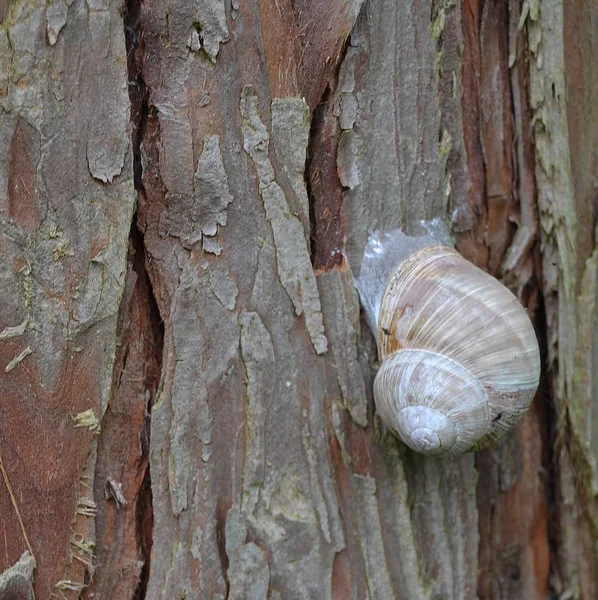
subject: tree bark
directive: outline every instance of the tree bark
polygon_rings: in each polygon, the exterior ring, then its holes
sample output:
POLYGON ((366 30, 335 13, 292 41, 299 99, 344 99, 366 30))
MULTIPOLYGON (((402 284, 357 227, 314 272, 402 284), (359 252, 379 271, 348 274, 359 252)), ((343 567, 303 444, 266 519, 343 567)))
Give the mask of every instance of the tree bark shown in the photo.
POLYGON ((594 249, 598 142, 595 7, 584 2, 536 1, 252 0, 129 0, 124 7, 115 0, 0 1, 0 255, 0 361, 5 371, 0 379, 0 598, 202 598, 463 599, 595 598, 598 547, 593 399, 598 255, 594 249), (528 308, 541 342, 544 372, 538 397, 518 428, 490 449, 453 460, 423 458, 401 445, 376 417, 371 390, 377 364, 375 341, 362 316, 354 283, 368 235, 375 229, 415 231, 419 220, 437 216, 451 224, 460 253, 507 284, 528 308))

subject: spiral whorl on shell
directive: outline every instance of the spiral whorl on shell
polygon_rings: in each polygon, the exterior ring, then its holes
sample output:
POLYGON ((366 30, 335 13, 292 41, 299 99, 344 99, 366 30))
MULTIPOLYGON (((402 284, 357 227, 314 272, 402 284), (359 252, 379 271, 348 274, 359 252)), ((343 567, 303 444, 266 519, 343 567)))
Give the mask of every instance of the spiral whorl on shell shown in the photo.
POLYGON ((381 365, 374 384, 376 407, 384 422, 395 431, 408 446, 421 453, 433 455, 455 455, 487 446, 512 427, 530 405, 539 382, 540 370, 539 348, 533 328, 526 312, 515 296, 497 280, 472 264, 450 247, 437 245, 423 248, 408 256, 394 272, 382 297, 377 328, 378 351, 381 365))

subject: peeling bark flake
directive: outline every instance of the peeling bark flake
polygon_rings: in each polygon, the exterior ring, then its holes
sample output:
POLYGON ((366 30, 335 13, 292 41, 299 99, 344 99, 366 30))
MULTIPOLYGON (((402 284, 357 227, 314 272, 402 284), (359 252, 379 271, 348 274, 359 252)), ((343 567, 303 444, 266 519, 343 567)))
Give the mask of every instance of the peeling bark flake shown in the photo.
POLYGON ((6 365, 5 369, 5 373, 9 373, 14 369, 28 356, 33 353, 33 350, 28 346, 17 355, 6 365))
POLYGON ((251 86, 244 86, 242 94, 240 108, 244 120, 242 126, 244 151, 253 159, 259 181, 259 188, 267 218, 271 225, 276 249, 277 267, 280 280, 294 306, 296 315, 305 314, 306 326, 316 353, 321 355, 327 351, 327 340, 325 335, 319 295, 302 224, 290 211, 284 192, 275 180, 274 170, 269 159, 269 134, 258 114, 258 99, 251 86))
POLYGON ((93 177, 105 183, 109 183, 122 172, 126 155, 130 148, 129 119, 130 106, 126 79, 122 77, 123 72, 122 57, 119 53, 121 48, 125 48, 124 31, 121 26, 119 33, 111 33, 110 22, 112 17, 106 5, 101 11, 98 7, 90 8, 88 26, 91 36, 92 51, 97 60, 87 62, 88 76, 99 81, 112 81, 112 85, 97 85, 94 90, 96 97, 95 104, 96 110, 91 113, 89 122, 86 154, 89 170, 93 177), (107 44, 106 40, 112 35, 119 43, 107 44))
POLYGON ((61 30, 67 22, 67 14, 69 6, 72 4, 73 0, 65 2, 64 0, 57 0, 48 6, 46 10, 47 31, 48 41, 51 46, 55 45, 61 30))
POLYGON ((330 544, 332 541, 327 508, 318 478, 319 469, 316 457, 316 453, 311 443, 309 432, 304 431, 302 437, 303 445, 309 468, 309 474, 312 502, 318 517, 319 525, 325 540, 330 544))
POLYGON ((225 549, 230 563, 227 572, 230 588, 228 600, 267 600, 270 576, 268 563, 265 552, 252 542, 246 544, 247 528, 244 516, 236 504, 228 511, 225 528, 225 549))
POLYGON ((210 269, 209 278, 210 287, 216 298, 227 310, 232 311, 234 310, 238 293, 238 288, 236 282, 230 278, 228 269, 216 266, 210 269))
POLYGON ((247 534, 247 528, 244 515, 237 505, 234 505, 228 510, 225 525, 225 547, 226 553, 229 559, 233 556, 234 552, 245 543, 247 534))
POLYGON ((272 136, 276 153, 288 177, 292 188, 300 204, 307 228, 306 235, 309 236, 309 205, 305 182, 305 169, 307 148, 310 130, 310 114, 308 106, 304 98, 290 97, 292 98, 276 98, 271 102, 272 124, 272 136))
POLYGON ((23 335, 26 331, 29 324, 29 320, 27 317, 20 325, 6 327, 5 329, 0 332, 0 340, 2 340, 23 335))
POLYGON ((223 0, 199 0, 197 7, 196 26, 200 44, 210 58, 213 63, 219 51, 220 43, 229 41, 230 36, 226 21, 226 14, 223 0))
MULTIPOLYGON (((205 236, 210 237, 217 235, 218 225, 223 226, 227 223, 227 207, 233 200, 229 187, 220 149, 220 138, 216 135, 211 135, 206 137, 203 148, 194 177, 194 188, 195 202, 194 207, 197 220, 201 225, 201 233, 205 236)), ((194 244, 193 231, 188 241, 194 244)), ((210 246, 204 241, 204 249, 209 250, 210 246)))
POLYGON ((228 573, 230 588, 228 600, 267 600, 270 576, 266 555, 255 543, 250 542, 237 550, 230 562, 228 573))
POLYGON ((339 179, 343 187, 353 190, 359 186, 360 182, 358 157, 359 155, 359 139, 351 129, 342 133, 338 149, 337 163, 339 179))
POLYGON ((75 422, 75 427, 84 427, 97 434, 99 434, 101 430, 101 426, 100 421, 96 416, 92 408, 82 412, 73 417, 73 421, 75 422))
POLYGON ((246 371, 247 383, 247 406, 245 420, 248 436, 243 477, 243 507, 249 515, 253 512, 259 500, 259 491, 264 480, 265 446, 264 440, 265 434, 264 428, 266 415, 265 407, 270 404, 273 392, 273 387, 271 383, 275 376, 274 371, 275 361, 273 345, 270 336, 258 314, 253 312, 244 312, 241 316, 241 352, 246 371))
POLYGON ((234 199, 230 191, 221 153, 219 135, 210 135, 205 138, 202 150, 193 179, 193 194, 181 193, 173 194, 172 208, 168 212, 167 217, 168 227, 167 231, 169 235, 180 237, 184 246, 189 248, 201 241, 205 251, 218 255, 222 252, 218 236, 218 226, 225 226, 227 222, 227 208, 234 199))
POLYGON ((118 511, 126 507, 128 503, 123 491, 121 482, 115 480, 111 477, 107 477, 106 482, 105 495, 106 499, 110 499, 114 500, 115 505, 118 511))
POLYGON ((36 561, 30 553, 26 551, 21 556, 18 562, 0 574, 0 598, 26 600, 34 600, 33 580, 33 576, 36 565, 36 561))

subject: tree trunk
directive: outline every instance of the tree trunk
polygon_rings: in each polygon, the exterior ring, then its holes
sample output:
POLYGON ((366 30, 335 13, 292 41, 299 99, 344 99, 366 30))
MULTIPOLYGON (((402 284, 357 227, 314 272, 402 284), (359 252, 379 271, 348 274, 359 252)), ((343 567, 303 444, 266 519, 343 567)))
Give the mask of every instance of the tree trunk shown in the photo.
POLYGON ((0 380, 0 598, 171 599, 503 599, 597 598, 598 516, 595 426, 598 252, 594 250, 598 156, 596 3, 546 1, 246 0, 128 0, 126 7, 113 0, 0 0, 0 212, 0 360, 5 372, 0 380), (354 284, 368 234, 377 229, 412 231, 421 218, 441 217, 451 224, 460 253, 511 286, 535 321, 544 359, 542 385, 532 408, 515 431, 488 450, 454 460, 425 458, 411 452, 383 427, 374 410, 371 390, 377 362, 375 341, 362 316, 354 284))

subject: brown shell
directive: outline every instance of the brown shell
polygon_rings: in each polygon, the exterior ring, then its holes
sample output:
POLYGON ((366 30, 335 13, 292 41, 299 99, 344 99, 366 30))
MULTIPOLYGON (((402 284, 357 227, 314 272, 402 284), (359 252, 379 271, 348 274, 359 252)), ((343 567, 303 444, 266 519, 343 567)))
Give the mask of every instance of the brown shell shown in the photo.
MULTIPOLYGON (((472 264, 448 246, 430 246, 417 251, 402 262, 390 280, 381 303, 377 336, 380 361, 402 350, 425 350, 443 356, 463 367, 476 378, 484 389, 488 398, 489 424, 473 448, 486 446, 512 427, 529 406, 539 383, 540 371, 539 349, 533 327, 525 310, 515 296, 497 280, 472 264)), ((384 399, 376 397, 377 404, 391 402, 397 408, 395 398, 384 399)))

